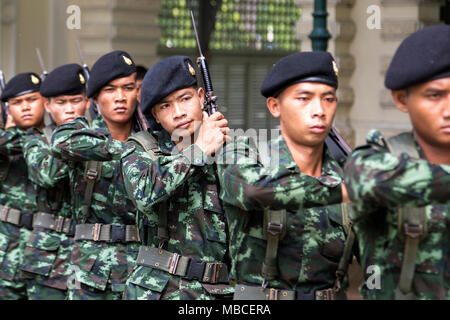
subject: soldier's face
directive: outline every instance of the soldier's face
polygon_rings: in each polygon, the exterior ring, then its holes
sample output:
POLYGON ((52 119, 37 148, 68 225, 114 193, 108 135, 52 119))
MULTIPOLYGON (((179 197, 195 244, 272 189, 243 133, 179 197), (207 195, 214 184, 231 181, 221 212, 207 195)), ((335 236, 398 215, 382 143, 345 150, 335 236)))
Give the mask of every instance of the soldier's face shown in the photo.
POLYGON ((175 137, 182 137, 193 136, 196 130, 200 127, 202 119, 202 109, 204 94, 203 88, 195 89, 194 87, 190 87, 172 92, 169 96, 166 97, 152 108, 152 113, 156 121, 172 136, 173 140, 177 142, 175 137))
POLYGON ((410 119, 416 135, 419 141, 444 150, 450 150, 450 77, 430 81, 419 85, 408 88, 408 91, 404 90, 393 91, 392 95, 398 109, 409 114, 410 119))
POLYGON ((23 130, 33 127, 42 128, 43 124, 44 107, 43 103, 43 99, 39 92, 35 92, 8 99, 8 103, 9 105, 8 109, 9 113, 12 117, 17 127, 23 130))
POLYGON ((76 95, 62 95, 50 98, 51 99, 45 99, 44 105, 46 110, 50 113, 57 126, 59 126, 65 123, 72 121, 77 117, 86 115, 84 114, 88 105, 88 100, 84 94, 80 94, 76 95))
POLYGON ((271 97, 267 99, 266 103, 269 110, 274 117, 280 118, 280 125, 281 131, 284 137, 299 145, 314 147, 323 143, 331 128, 337 105, 336 90, 331 86, 322 83, 305 82, 292 85, 285 89, 277 98, 271 97))
POLYGON ((107 124, 110 123, 123 124, 132 121, 132 116, 136 108, 137 96, 137 89, 135 80, 136 74, 129 75, 131 76, 115 79, 102 88, 97 96, 94 100, 98 105, 102 114, 103 118, 107 124))

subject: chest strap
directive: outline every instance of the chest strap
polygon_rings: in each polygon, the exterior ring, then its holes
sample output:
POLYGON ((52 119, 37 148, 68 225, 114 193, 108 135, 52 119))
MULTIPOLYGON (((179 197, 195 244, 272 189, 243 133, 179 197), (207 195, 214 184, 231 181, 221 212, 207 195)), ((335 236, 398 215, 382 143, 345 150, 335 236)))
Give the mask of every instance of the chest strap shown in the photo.
POLYGON ((279 241, 283 239, 286 233, 286 210, 265 210, 264 215, 263 230, 265 239, 267 240, 266 253, 262 268, 262 274, 266 282, 274 279, 278 276, 279 272, 278 273, 277 257, 279 241))
POLYGON ((58 216, 51 214, 41 212, 35 213, 35 218, 33 224, 34 228, 38 227, 47 229, 72 236, 74 235, 75 224, 73 220, 69 218, 66 218, 62 216, 58 216))
POLYGON ((220 283, 228 283, 228 269, 226 264, 219 262, 210 262, 199 260, 174 253, 159 248, 144 246, 140 246, 139 253, 135 264, 139 265, 149 267, 167 272, 173 275, 179 276, 187 280, 196 280, 203 283, 215 284, 220 283))
POLYGON ((140 241, 136 226, 134 225, 119 225, 101 224, 98 223, 94 224, 80 224, 76 225, 75 229, 75 233, 74 240, 85 240, 100 241, 116 243, 117 242, 125 243, 130 242, 138 242, 140 241))
MULTIPOLYGON (((412 290, 412 286, 414 275, 418 248, 420 240, 426 237, 427 231, 426 211, 425 207, 416 208, 412 207, 400 207, 397 212, 398 218, 398 231, 399 237, 405 241, 405 246, 404 250, 399 282, 395 292, 396 300, 412 300, 416 298, 412 290)), ((420 156, 414 141, 413 134, 408 132, 389 138, 386 142, 388 148, 394 155, 399 156, 403 153, 407 154, 411 157, 419 159, 420 156)))

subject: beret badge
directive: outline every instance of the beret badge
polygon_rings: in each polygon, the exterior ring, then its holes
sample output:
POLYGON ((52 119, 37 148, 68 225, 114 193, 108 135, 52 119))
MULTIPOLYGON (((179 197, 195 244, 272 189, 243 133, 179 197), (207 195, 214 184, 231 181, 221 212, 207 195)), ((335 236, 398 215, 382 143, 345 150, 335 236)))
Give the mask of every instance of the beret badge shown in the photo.
POLYGON ((127 65, 131 66, 133 62, 131 62, 133 61, 125 56, 121 56, 123 57, 123 59, 127 65))
POLYGON ((79 77, 80 83, 84 85, 86 81, 85 80, 84 76, 80 73, 79 72, 79 77))
POLYGON ((195 76, 196 73, 194 69, 188 61, 187 64, 189 71, 192 76, 195 76))
POLYGON ((332 63, 334 72, 335 72, 336 76, 339 76, 339 70, 335 61, 333 59, 332 63))
POLYGON ((40 81, 36 76, 32 75, 31 76, 31 80, 33 84, 37 85, 41 82, 40 81))

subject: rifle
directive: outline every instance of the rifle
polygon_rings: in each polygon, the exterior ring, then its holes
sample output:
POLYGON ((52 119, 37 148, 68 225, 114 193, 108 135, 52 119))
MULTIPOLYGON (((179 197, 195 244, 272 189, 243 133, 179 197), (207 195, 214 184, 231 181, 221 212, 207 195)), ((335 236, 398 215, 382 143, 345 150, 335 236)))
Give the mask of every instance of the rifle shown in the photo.
POLYGON ((343 167, 348 156, 352 151, 351 147, 348 144, 338 132, 333 126, 325 140, 325 143, 327 146, 334 159, 338 162, 341 167, 343 167))
MULTIPOLYGON (((36 48, 36 51, 39 62, 41 67, 42 73, 41 77, 41 81, 44 81, 48 74, 47 70, 46 69, 42 58, 41 53, 39 48, 36 48)), ((55 126, 57 126, 56 125, 50 114, 44 109, 44 123, 45 127, 47 127, 51 128, 55 126)))
MULTIPOLYGON (((1 102, 1 108, 2 118, 1 116, 2 121, 1 125, 2 125, 4 129, 6 126, 7 118, 8 114, 7 109, 7 102, 1 102)), ((5 87, 5 80, 4 75, 2 70, 0 70, 0 88, 2 93, 5 87)))
MULTIPOLYGON (((85 83, 86 91, 88 86, 88 81, 90 77, 90 71, 84 59, 83 53, 82 53, 78 39, 76 41, 76 45, 82 65, 83 73, 85 79, 85 83)), ((90 105, 89 109, 90 115, 92 119, 96 117, 98 114, 102 114, 98 106, 94 101, 93 99, 90 99, 90 105)))
POLYGON ((36 48, 36 51, 37 55, 41 68, 42 71, 41 80, 44 81, 48 74, 48 73, 44 65, 43 59, 42 58, 41 53, 39 48, 36 48))
POLYGON ((218 110, 218 106, 216 105, 217 97, 214 93, 210 75, 208 66, 205 58, 202 52, 198 35, 195 21, 194 16, 192 10, 189 12, 191 13, 192 23, 199 53, 199 57, 197 59, 197 64, 201 72, 204 85, 205 89, 205 93, 204 106, 203 110, 208 112, 209 115, 211 115, 218 110))

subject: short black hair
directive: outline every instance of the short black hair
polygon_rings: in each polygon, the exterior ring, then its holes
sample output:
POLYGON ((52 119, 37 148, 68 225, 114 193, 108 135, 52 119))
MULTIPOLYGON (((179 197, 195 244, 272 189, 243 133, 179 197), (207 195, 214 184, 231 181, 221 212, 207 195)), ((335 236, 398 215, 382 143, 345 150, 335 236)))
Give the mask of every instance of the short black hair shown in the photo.
POLYGON ((142 65, 137 65, 136 68, 136 80, 143 80, 145 75, 147 71, 147 68, 142 65))

